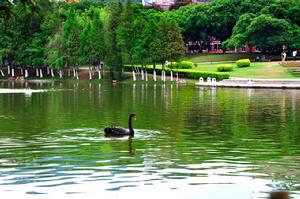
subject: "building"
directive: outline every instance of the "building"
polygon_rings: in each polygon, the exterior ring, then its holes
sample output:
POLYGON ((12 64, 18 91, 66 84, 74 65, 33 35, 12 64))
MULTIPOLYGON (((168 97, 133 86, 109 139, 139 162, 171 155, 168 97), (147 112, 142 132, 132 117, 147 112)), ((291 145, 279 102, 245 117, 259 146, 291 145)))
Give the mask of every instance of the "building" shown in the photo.
POLYGON ((207 3, 211 1, 212 0, 142 0, 142 5, 143 3, 144 7, 150 7, 157 6, 163 9, 164 10, 168 10, 172 7, 180 7, 180 6, 189 4, 194 3, 207 3))

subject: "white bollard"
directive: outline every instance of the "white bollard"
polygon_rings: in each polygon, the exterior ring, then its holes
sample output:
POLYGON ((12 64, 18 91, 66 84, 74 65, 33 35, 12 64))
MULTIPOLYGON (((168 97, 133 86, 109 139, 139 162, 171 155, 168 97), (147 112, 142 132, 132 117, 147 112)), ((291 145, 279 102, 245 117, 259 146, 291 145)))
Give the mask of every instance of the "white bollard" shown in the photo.
POLYGON ((204 80, 201 76, 199 79, 200 84, 201 83, 205 82, 204 81, 204 80))
POLYGON ((211 83, 209 82, 211 82, 211 78, 209 76, 207 79, 207 82, 211 83))
POLYGON ((216 83, 216 78, 212 78, 212 82, 215 83, 216 83))

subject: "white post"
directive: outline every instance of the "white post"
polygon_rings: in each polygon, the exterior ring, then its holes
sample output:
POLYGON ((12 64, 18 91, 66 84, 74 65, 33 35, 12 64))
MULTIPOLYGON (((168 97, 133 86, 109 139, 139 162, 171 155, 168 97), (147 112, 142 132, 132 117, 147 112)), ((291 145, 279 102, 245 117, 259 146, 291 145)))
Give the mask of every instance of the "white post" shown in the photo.
POLYGON ((51 76, 54 77, 54 72, 52 67, 51 70, 51 76))
POLYGON ((153 74, 153 79, 156 83, 157 80, 156 79, 156 71, 154 69, 153 74))
POLYGON ((89 71, 89 78, 91 81, 92 78, 92 74, 90 69, 89 71))
POLYGON ((171 71, 170 73, 171 77, 171 81, 173 81, 173 72, 171 71))
POLYGON ((2 70, 0 70, 2 76, 4 77, 4 74, 2 70))
POLYGON ((8 71, 8 76, 10 73, 10 66, 8 65, 7 67, 8 71))
POLYGON ((142 80, 144 80, 144 70, 142 68, 141 72, 142 80))
POLYGON ((39 75, 39 71, 37 67, 36 69, 36 77, 40 76, 39 75))
POLYGON ((176 72, 176 79, 177 83, 179 79, 178 76, 178 72, 176 72))
POLYGON ((133 81, 136 81, 136 78, 134 70, 132 72, 133 77, 133 81))
POLYGON ((101 79, 101 72, 102 71, 98 70, 98 78, 101 79))
POLYGON ((15 75, 14 73, 14 69, 13 67, 11 73, 12 71, 12 77, 16 76, 15 75))
POLYGON ((43 73, 41 68, 40 71, 40 78, 43 78, 43 73))
POLYGON ((29 77, 28 76, 28 71, 29 70, 25 69, 25 78, 29 77))
POLYGON ((148 81, 147 70, 145 72, 145 80, 148 81))
POLYGON ((49 67, 47 67, 47 75, 51 74, 50 73, 49 67))

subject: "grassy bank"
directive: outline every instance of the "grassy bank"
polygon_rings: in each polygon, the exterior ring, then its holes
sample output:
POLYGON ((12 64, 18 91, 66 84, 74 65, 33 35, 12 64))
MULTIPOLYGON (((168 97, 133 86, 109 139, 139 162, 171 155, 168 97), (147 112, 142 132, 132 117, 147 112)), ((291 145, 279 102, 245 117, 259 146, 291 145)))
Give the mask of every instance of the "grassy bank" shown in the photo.
POLYGON ((258 54, 250 53, 235 53, 231 54, 204 54, 188 55, 183 59, 195 63, 199 63, 206 62, 204 63, 211 62, 218 62, 231 61, 235 61, 239 59, 244 59, 249 58, 250 60, 254 60, 257 55, 258 54))
MULTIPOLYGON (((234 66, 234 70, 230 72, 228 72, 230 76, 231 77, 252 78, 265 78, 265 79, 269 78, 273 78, 277 79, 282 78, 282 79, 289 78, 298 78, 294 76, 287 70, 287 68, 280 65, 279 62, 257 62, 251 63, 250 67, 241 68, 237 68, 235 62, 226 62, 226 64, 230 64, 234 66)), ((206 71, 213 71, 211 72, 217 71, 217 66, 222 63, 214 63, 210 64, 209 63, 205 64, 198 64, 196 68, 197 70, 206 71)))

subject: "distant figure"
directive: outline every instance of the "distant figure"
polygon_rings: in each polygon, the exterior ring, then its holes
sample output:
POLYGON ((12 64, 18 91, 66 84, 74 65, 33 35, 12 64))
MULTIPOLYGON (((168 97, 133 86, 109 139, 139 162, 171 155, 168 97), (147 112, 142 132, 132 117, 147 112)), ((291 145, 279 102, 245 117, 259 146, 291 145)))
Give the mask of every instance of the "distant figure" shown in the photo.
POLYGON ((282 61, 283 63, 286 59, 286 55, 287 55, 284 51, 282 54, 282 61))
POLYGON ((294 50, 292 53, 293 59, 296 60, 297 52, 297 50, 294 50))

